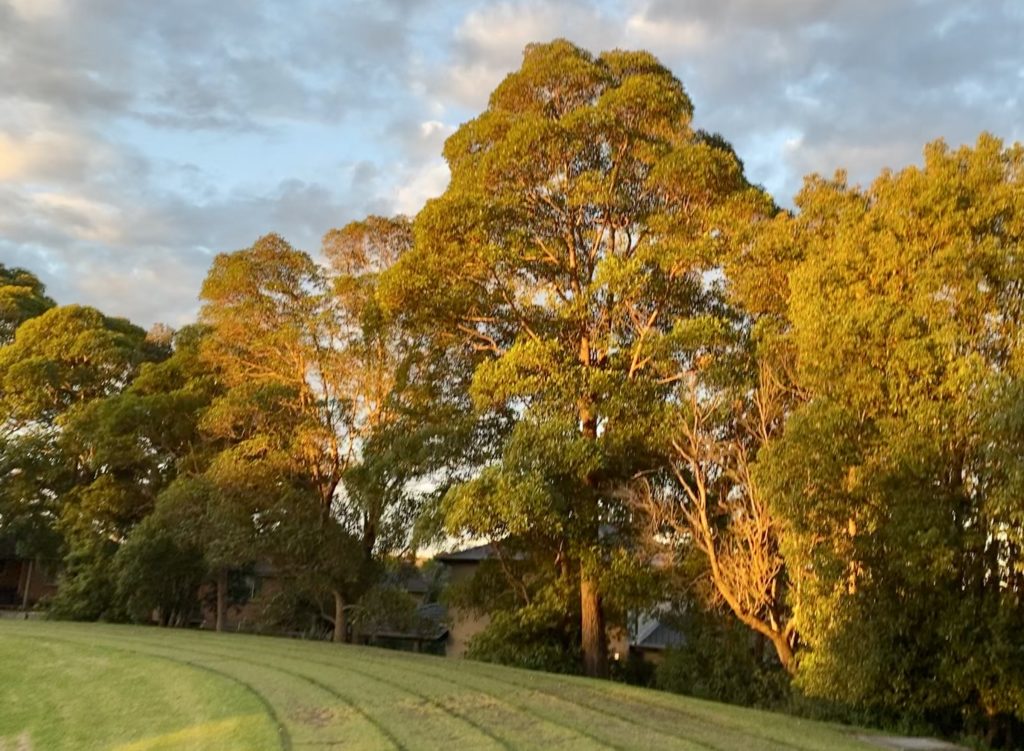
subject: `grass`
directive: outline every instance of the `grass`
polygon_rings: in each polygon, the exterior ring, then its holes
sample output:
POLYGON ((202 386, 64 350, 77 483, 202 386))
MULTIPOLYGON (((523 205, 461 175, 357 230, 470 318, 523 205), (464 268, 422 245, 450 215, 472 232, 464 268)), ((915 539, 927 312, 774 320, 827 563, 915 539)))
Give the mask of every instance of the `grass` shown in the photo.
POLYGON ((487 664, 356 647, 242 635, 123 626, 0 620, 0 751, 85 750, 150 751, 169 749, 268 751, 278 749, 567 749, 807 749, 871 749, 851 729, 605 682, 517 670, 487 664))

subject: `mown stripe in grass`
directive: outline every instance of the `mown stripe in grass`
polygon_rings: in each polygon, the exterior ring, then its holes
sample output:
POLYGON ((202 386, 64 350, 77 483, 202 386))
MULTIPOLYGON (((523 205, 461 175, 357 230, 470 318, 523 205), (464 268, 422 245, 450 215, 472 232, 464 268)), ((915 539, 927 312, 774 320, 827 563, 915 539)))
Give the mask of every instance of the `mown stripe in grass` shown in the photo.
MULTIPOLYGON (((282 751, 292 751, 293 747, 291 736, 285 725, 270 702, 262 693, 249 683, 235 676, 207 665, 151 652, 130 649, 117 645, 104 643, 98 648, 104 650, 125 652, 159 660, 164 660, 213 674, 238 685, 251 694, 264 708, 269 718, 275 725, 281 745, 282 751)), ((66 644, 78 647, 85 643, 94 648, 98 646, 94 643, 54 636, 50 632, 42 635, 22 636, 23 639, 38 639, 66 644)))
MULTIPOLYGON (((383 678, 378 673, 370 673, 353 667, 353 661, 380 667, 381 663, 353 656, 357 652, 365 653, 362 649, 348 644, 339 648, 345 650, 344 656, 335 651, 327 652, 328 645, 308 643, 299 644, 269 637, 255 637, 244 635, 249 638, 273 640, 274 652, 281 653, 287 649, 290 653, 287 659, 323 667, 327 665, 340 670, 345 670, 396 689, 406 694, 416 696, 481 729, 487 735, 493 735, 482 726, 451 707, 437 702, 423 692, 411 690, 406 684, 383 678), (323 646, 324 650, 316 657, 342 658, 342 663, 334 659, 324 660, 310 656, 309 649, 323 646), (300 656, 295 651, 306 653, 300 656)), ((473 692, 489 696, 506 705, 529 720, 535 718, 543 719, 546 723, 565 729, 580 740, 587 740, 600 747, 623 750, 627 747, 617 745, 604 738, 588 732, 579 726, 565 723, 544 715, 538 715, 535 709, 522 704, 514 704, 504 697, 490 692, 477 690, 473 692)), ((433 674, 415 671, 434 680, 450 684, 464 692, 465 686, 458 681, 433 674)), ((494 738, 505 747, 510 747, 506 741, 494 738)), ((239 638, 232 634, 231 639, 239 638)), ((564 699, 555 698, 564 703, 564 699)))
MULTIPOLYGON (((228 652, 197 649, 193 643, 185 647, 191 654, 201 654, 224 661, 235 660, 275 670, 303 680, 340 699, 362 715, 399 749, 406 748, 385 726, 376 720, 329 685, 306 674, 269 664, 268 660, 282 659, 275 655, 265 655, 264 659, 256 660, 246 654, 239 654, 240 647, 231 646, 228 652)), ((345 666, 354 673, 369 680, 423 701, 432 706, 443 715, 448 716, 468 726, 504 748, 512 748, 507 743, 484 726, 466 715, 454 711, 435 701, 430 697, 393 681, 384 680, 372 674, 345 666)), ((161 643, 155 643, 146 636, 132 636, 118 635, 122 640, 160 650, 166 650, 168 643, 175 641, 180 642, 186 632, 161 632, 161 643)), ((317 660, 299 658, 282 658, 321 666, 317 660)), ((188 639, 210 637, 214 635, 189 633, 188 639)), ((218 646, 229 646, 222 640, 218 640, 218 646)), ((275 643, 275 647, 287 643, 282 640, 275 643)))
MULTIPOLYGON (((107 643, 98 644, 101 649, 117 652, 126 652, 130 654, 176 663, 197 670, 202 670, 225 679, 242 686, 243 690, 249 692, 263 708, 278 731, 278 736, 281 741, 282 751, 292 751, 292 737, 281 718, 267 699, 253 685, 238 677, 212 667, 198 663, 158 654, 151 652, 141 652, 137 650, 130 650, 119 645, 107 643)), ((61 642, 75 646, 81 646, 83 641, 74 639, 64 638, 47 633, 40 637, 34 635, 22 638, 40 638, 44 640, 61 642)), ((89 645, 98 645, 94 642, 89 641, 89 645)))
MULTIPOLYGON (((536 685, 483 675, 471 675, 466 667, 484 667, 485 663, 461 662, 458 671, 450 668, 438 658, 423 657, 415 662, 426 667, 430 663, 429 670, 417 670, 410 667, 414 662, 411 655, 348 645, 344 654, 326 653, 334 667, 350 669, 353 660, 378 667, 394 665, 395 669, 403 673, 411 672, 463 688, 467 676, 476 681, 475 691, 490 696, 519 709, 530 715, 537 715, 538 706, 521 703, 514 704, 506 697, 480 687, 479 680, 521 690, 525 689, 531 694, 546 697, 561 705, 591 710, 597 714, 597 719, 604 721, 610 716, 642 732, 650 733, 652 729, 648 723, 638 722, 637 717, 641 715, 647 720, 646 707, 638 707, 639 715, 611 710, 608 700, 599 703, 571 701, 559 694, 539 689, 536 685), (439 673, 453 673, 452 679, 439 673)), ((685 743, 689 748, 719 749, 723 746, 711 745, 663 726, 656 734, 685 743)), ((548 720, 553 724, 569 729, 594 741, 613 748, 621 748, 608 739, 584 731, 577 725, 571 725, 555 720, 548 720)), ((704 725, 714 735, 722 736, 722 729, 677 708, 673 710, 676 719, 682 717, 704 725)), ((734 728, 730 733, 736 739, 762 741, 765 737, 734 728)), ((294 646, 291 653, 298 649, 308 652, 309 648, 322 645, 303 644, 294 646)), ((555 678, 541 673, 527 673, 531 679, 536 677, 555 678)), ((599 699, 604 698, 596 689, 586 691, 599 699)), ((304 657, 292 658, 318 664, 324 663, 304 657)), ((502 666, 496 669, 511 672, 502 666)), ((794 748, 780 741, 783 747, 794 748)))
MULTIPOLYGON (((651 709, 655 708, 675 719, 684 719, 709 731, 707 736, 723 740, 730 735, 737 740, 762 742, 771 741, 779 747, 815 751, 827 742, 834 749, 838 739, 844 748, 861 749, 866 748, 848 735, 849 729, 839 729, 799 718, 785 717, 785 723, 811 735, 805 742, 781 736, 770 725, 779 722, 779 715, 747 708, 706 702, 690 697, 684 700, 679 696, 606 681, 598 686, 578 676, 560 676, 466 660, 459 667, 458 675, 474 672, 497 682, 518 686, 557 698, 563 694, 543 690, 538 686, 557 684, 560 691, 570 686, 577 691, 575 702, 603 713, 611 713, 628 722, 642 715, 646 721, 651 719, 651 709), (761 715, 767 723, 755 731, 745 729, 740 724, 754 719, 761 715), (634 712, 609 709, 617 702, 628 702, 634 707, 634 712), (593 697, 597 702, 579 701, 579 692, 593 697), (697 711, 705 704, 709 705, 709 711, 697 711), (687 703, 687 708, 679 707, 681 700, 687 703), (822 729, 827 731, 827 739, 821 736, 822 729), (511 676, 519 676, 523 680, 513 680, 511 676)), ((400 660, 404 670, 413 662, 425 666, 436 658, 419 655, 397 656, 378 650, 382 659, 400 660)), ((666 728, 666 734, 691 741, 695 739, 666 728)), ((439 669, 453 672, 446 663, 439 663, 439 669)))
MULTIPOLYGON (((259 646, 272 646, 276 654, 267 656, 257 664, 269 666, 265 660, 284 659, 324 667, 326 661, 310 656, 309 648, 323 646, 320 656, 340 657, 336 652, 328 652, 328 645, 299 644, 285 640, 235 635, 215 635, 165 631, 160 633, 161 644, 157 645, 150 641, 148 636, 125 636, 134 643, 165 649, 168 642, 188 641, 187 649, 196 654, 204 654, 221 659, 237 659, 252 663, 252 659, 240 644, 229 644, 228 639, 232 642, 244 640, 252 644, 257 640, 264 642, 259 646), (216 640, 217 646, 227 647, 229 651, 213 651, 196 649, 195 638, 216 640), (286 650, 290 653, 286 658, 282 653, 286 650), (296 649, 305 654, 295 655, 296 649)), ((422 700, 479 731, 502 747, 513 748, 509 743, 469 716, 437 701, 420 691, 415 691, 406 685, 354 667, 350 658, 348 662, 339 663, 332 659, 329 663, 331 667, 349 671, 361 677, 422 700)), ((621 748, 574 725, 548 720, 549 724, 563 728, 579 738, 607 748, 621 748)), ((458 682, 436 676, 430 676, 436 680, 440 680, 464 689, 458 682)), ((351 657, 356 648, 346 645, 344 657, 351 657)), ((515 706, 495 694, 487 694, 509 706, 515 706)), ((523 717, 528 720, 536 716, 536 712, 526 712, 523 717)), ((272 666, 277 671, 292 673, 282 668, 272 666)), ((307 680, 318 682, 302 674, 307 680)))
MULTIPOLYGON (((197 650, 189 646, 188 651, 193 654, 200 654, 215 658, 219 662, 228 663, 236 661, 275 671, 307 683, 335 698, 362 717, 373 727, 398 751, 407 751, 406 747, 383 725, 346 697, 323 683, 306 675, 298 673, 276 666, 267 665, 264 661, 256 660, 251 657, 204 650, 197 650)), ((208 670, 231 678, 243 686, 247 686, 264 701, 281 730, 288 739, 285 749, 292 749, 293 743, 285 725, 268 700, 247 682, 224 672, 200 663, 160 654, 160 652, 171 651, 165 643, 154 643, 146 637, 126 636, 119 634, 114 646, 105 640, 103 644, 109 648, 165 659, 208 670), (151 648, 148 650, 134 650, 119 646, 123 641, 151 648)), ((60 641, 63 640, 46 634, 40 638, 60 641)), ((97 643, 93 641, 75 641, 62 639, 69 643, 97 643)), ((167 631, 160 636, 167 636, 167 631)))
MULTIPOLYGON (((467 661, 454 661, 347 645, 343 647, 255 636, 202 634, 127 627, 93 627, 77 625, 67 629, 97 629, 92 632, 134 641, 148 650, 166 650, 172 643, 176 649, 245 663, 313 685, 353 707, 368 700, 360 695, 354 703, 334 689, 333 670, 348 671, 355 691, 372 686, 391 687, 391 692, 369 691, 370 701, 387 699, 396 694, 418 697, 440 714, 435 717, 450 717, 493 744, 539 747, 520 727, 522 719, 543 718, 546 726, 565 728, 576 740, 605 745, 630 748, 676 747, 683 744, 690 748, 867 748, 850 737, 847 730, 782 716, 653 692, 618 684, 598 684, 578 678, 537 673, 467 661), (473 701, 477 696, 496 699, 471 708, 458 699, 460 694, 473 701), (479 732, 480 720, 499 729, 500 737, 479 732), (302 664, 329 671, 315 679, 302 664), (408 686, 417 676, 429 679, 415 690, 408 686), (196 647, 214 646, 228 651, 204 652, 196 647), (574 717, 574 725, 559 721, 568 715, 574 717), (447 694, 445 685, 455 686, 459 691, 447 694), (260 649, 262 654, 253 660, 252 649, 260 649), (697 739, 710 739, 711 745, 697 739)), ((404 730, 407 720, 392 701, 390 711, 372 712, 404 730)), ((411 747, 440 747, 437 735, 410 736, 411 747)), ((383 729, 367 713, 366 722, 383 729)))
MULTIPOLYGON (((384 679, 377 675, 356 669, 349 665, 335 665, 333 667, 340 667, 364 678, 419 699, 432 706, 443 714, 450 716, 471 727, 503 748, 512 748, 509 743, 482 724, 463 713, 446 706, 424 693, 411 689, 407 686, 395 681, 384 679)), ((268 666, 265 661, 255 662, 252 658, 240 656, 237 652, 212 652, 208 650, 199 650, 190 645, 188 649, 193 653, 213 656, 223 659, 236 659, 247 662, 268 666)), ((273 665, 273 669, 299 677, 346 701, 343 697, 328 685, 303 673, 298 673, 273 665)), ((314 665, 322 666, 323 662, 307 657, 288 657, 287 659, 314 665)), ((371 720, 375 725, 401 748, 401 744, 378 722, 371 720)), ((151 643, 139 638, 129 637, 135 643, 151 643)), ((274 646, 282 646, 289 643, 282 641, 274 646)), ((271 655, 268 659, 279 659, 276 655, 271 655)), ((222 640, 219 645, 225 646, 222 640)), ((352 706, 358 709, 355 705, 348 702, 352 706)))
MULTIPOLYGON (((393 665, 402 673, 408 673, 414 657, 421 657, 416 662, 424 666, 430 661, 431 671, 412 670, 419 674, 463 688, 467 675, 477 683, 476 691, 489 695, 532 716, 537 716, 606 747, 625 749, 607 736, 587 732, 580 723, 568 724, 554 719, 544 702, 512 702, 508 698, 480 688, 479 681, 483 680, 546 697, 569 713, 602 723, 607 727, 610 716, 640 735, 661 735, 659 747, 666 747, 666 740, 677 741, 692 749, 724 749, 729 745, 711 745, 660 723, 658 728, 652 728, 649 722, 638 722, 637 716, 650 721, 649 707, 639 706, 635 715, 614 710, 609 692, 604 695, 596 689, 576 685, 569 676, 552 676, 537 672, 511 671, 507 668, 468 661, 460 663, 459 670, 454 670, 438 659, 346 645, 343 655, 328 645, 316 643, 295 643, 270 637, 256 637, 247 635, 240 637, 247 640, 272 640, 275 653, 290 652, 289 659, 320 666, 328 664, 393 687, 403 692, 429 700, 425 694, 411 690, 403 684, 354 668, 351 662, 356 661, 379 668, 393 665), (538 688, 537 682, 544 679, 558 680, 597 699, 597 703, 579 700, 578 694, 571 700, 562 695, 538 688), (490 669, 514 675, 521 674, 527 682, 470 674, 465 667, 481 671, 490 669), (452 673, 462 681, 444 677, 437 672, 452 673), (310 657, 311 650, 318 650, 320 659, 310 657)), ((740 742, 742 746, 770 741, 773 748, 799 748, 779 738, 758 734, 733 727, 724 728, 677 707, 665 708, 676 717, 704 727, 704 738, 740 742)), ((465 716, 435 702, 439 707, 460 718, 465 716)), ((619 685, 610 683, 600 686, 603 691, 619 685)), ((240 635, 230 635, 230 639, 238 639, 240 635)))
MULTIPOLYGON (((362 648, 346 645, 344 654, 328 650, 327 645, 286 643, 274 645, 275 652, 289 651, 290 659, 320 666, 327 664, 388 684, 406 692, 411 692, 404 685, 354 668, 351 663, 355 661, 377 667, 391 667, 390 663, 394 663, 398 672, 407 673, 405 655, 377 650, 362 648), (310 648, 324 647, 319 652, 330 660, 314 659, 309 656, 310 648), (297 656, 296 651, 303 652, 302 656, 297 656)), ((475 692, 489 696, 524 713, 526 717, 539 717, 549 723, 566 729, 576 735, 607 748, 622 749, 628 747, 617 744, 606 735, 598 735, 587 731, 579 724, 570 724, 557 720, 545 703, 514 703, 507 697, 476 687, 475 692)), ((586 707, 568 700, 563 696, 510 682, 492 681, 501 685, 542 695, 571 712, 583 709, 588 719, 607 724, 610 713, 606 705, 586 707)), ((680 741, 689 749, 717 749, 717 746, 710 746, 678 733, 655 730, 654 734, 661 736, 659 747, 665 747, 665 741, 680 741)), ((623 716, 616 714, 615 718, 628 727, 623 729, 632 737, 637 733, 652 735, 652 729, 632 716, 623 716)), ((416 671, 412 672, 464 689, 464 682, 432 672, 416 671)), ((458 670, 457 678, 465 678, 465 673, 458 670)), ((746 740, 759 738, 747 735, 746 740)), ((438 668, 444 663, 436 662, 438 668)), ((420 691, 415 694, 425 697, 420 691)))

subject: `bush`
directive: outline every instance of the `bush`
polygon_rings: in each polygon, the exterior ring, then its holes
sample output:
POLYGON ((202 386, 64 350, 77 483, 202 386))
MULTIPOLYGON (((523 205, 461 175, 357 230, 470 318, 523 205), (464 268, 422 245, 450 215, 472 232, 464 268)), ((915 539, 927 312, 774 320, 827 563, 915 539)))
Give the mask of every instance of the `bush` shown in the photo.
POLYGON ((552 587, 541 591, 527 606, 495 612, 488 627, 470 640, 466 656, 472 659, 558 673, 579 673, 582 664, 578 618, 567 617, 564 599, 560 598, 556 589, 552 587))
POLYGON ((655 670, 655 686, 660 689, 707 699, 763 708, 778 708, 788 700, 790 679, 778 663, 770 646, 764 644, 748 629, 726 617, 712 613, 693 611, 678 618, 676 624, 686 640, 682 646, 667 650, 663 661, 655 670))
POLYGON ((201 551, 196 547, 181 543, 155 516, 150 516, 136 527, 114 557, 114 567, 118 597, 125 611, 136 621, 148 621, 154 611, 159 611, 162 623, 174 625, 187 625, 199 608, 198 591, 206 574, 206 566, 201 551))
POLYGON ((57 591, 49 602, 48 617, 60 620, 94 621, 99 620, 121 622, 129 620, 116 595, 116 585, 111 564, 115 548, 113 544, 104 543, 73 550, 66 556, 64 570, 60 577, 57 591))

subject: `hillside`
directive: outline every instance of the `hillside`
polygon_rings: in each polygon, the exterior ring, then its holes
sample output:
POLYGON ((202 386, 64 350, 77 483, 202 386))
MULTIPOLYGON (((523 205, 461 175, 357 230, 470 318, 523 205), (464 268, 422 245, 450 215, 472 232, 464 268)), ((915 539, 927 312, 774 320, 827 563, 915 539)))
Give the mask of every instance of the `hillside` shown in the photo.
POLYGON ((161 749, 269 750, 274 749, 440 749, 543 748, 578 749, 877 749, 856 738, 853 730, 611 683, 375 649, 242 635, 123 626, 0 620, 0 748, 146 751, 161 749))

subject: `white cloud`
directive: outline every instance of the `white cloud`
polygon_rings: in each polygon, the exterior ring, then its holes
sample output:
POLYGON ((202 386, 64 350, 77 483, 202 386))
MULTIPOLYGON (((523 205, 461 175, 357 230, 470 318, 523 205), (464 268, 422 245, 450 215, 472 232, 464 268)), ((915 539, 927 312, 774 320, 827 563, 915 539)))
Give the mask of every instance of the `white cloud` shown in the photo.
POLYGON ((411 216, 416 214, 428 199, 439 196, 444 190, 448 183, 450 175, 447 165, 439 159, 426 166, 420 166, 408 171, 408 180, 401 185, 395 196, 394 208, 397 213, 411 216))
POLYGON ((622 20, 609 15, 596 6, 577 0, 561 2, 534 0, 518 0, 483 4, 468 12, 456 29, 451 44, 452 59, 445 69, 433 72, 436 79, 427 85, 427 89, 450 104, 478 109, 485 106, 490 93, 509 72, 519 67, 524 47, 532 42, 546 42, 558 37, 565 37, 586 48, 601 49, 607 46, 607 41, 620 37, 622 20))
POLYGON ((51 17, 61 14, 65 9, 66 4, 64 0, 5 0, 16 13, 23 18, 29 20, 51 17))
POLYGON ((656 21, 642 11, 629 17, 625 27, 625 34, 630 43, 642 48, 651 47, 673 47, 698 52, 709 44, 712 30, 704 21, 697 19, 688 20, 656 21))
POLYGON ((117 151, 83 133, 70 131, 45 119, 22 116, 22 122, 33 122, 35 126, 26 132, 18 132, 4 127, 3 120, 13 120, 10 109, 0 120, 0 182, 36 183, 67 178, 80 179, 90 171, 100 172, 111 168, 120 158, 117 151))

